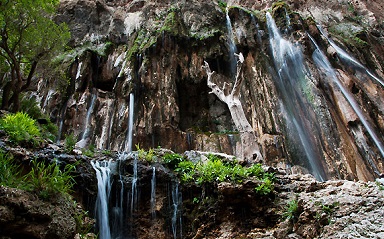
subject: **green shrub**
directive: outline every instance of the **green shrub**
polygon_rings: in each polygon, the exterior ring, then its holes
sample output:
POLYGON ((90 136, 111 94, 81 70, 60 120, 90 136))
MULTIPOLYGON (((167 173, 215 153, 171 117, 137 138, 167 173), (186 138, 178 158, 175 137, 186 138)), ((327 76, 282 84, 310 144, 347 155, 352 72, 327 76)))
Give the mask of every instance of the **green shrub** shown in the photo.
POLYGON ((24 93, 23 95, 20 104, 20 111, 23 112, 27 113, 32 119, 36 120, 41 119, 45 119, 47 123, 43 124, 37 124, 40 129, 41 134, 44 139, 49 139, 53 141, 54 141, 58 133, 58 129, 57 125, 56 125, 50 121, 49 117, 43 113, 38 103, 35 98, 31 97, 27 97, 24 93))
POLYGON ((163 162, 170 168, 174 169, 180 162, 184 161, 184 157, 179 154, 175 153, 166 153, 163 157, 163 162))
POLYGON ((87 149, 83 148, 82 151, 83 154, 88 157, 94 157, 95 153, 95 146, 92 144, 90 144, 87 149))
POLYGON ((65 150, 67 153, 71 153, 75 147, 76 141, 77 143, 76 138, 73 133, 70 134, 65 136, 65 150))
MULTIPOLYGON (((273 192, 275 178, 273 174, 264 172, 260 164, 256 164, 249 167, 243 167, 235 161, 231 162, 223 162, 218 156, 211 154, 206 156, 208 158, 207 162, 201 162, 194 163, 190 161, 180 161, 174 171, 179 174, 182 182, 187 183, 195 182, 196 184, 201 185, 207 183, 217 183, 224 182, 241 183, 245 178, 254 177, 261 181, 260 185, 254 189, 258 195, 268 195, 273 192)), ((168 161, 173 162, 181 159, 177 157, 173 156, 168 156, 168 161)))
POLYGON ((146 151, 143 149, 141 149, 139 144, 137 144, 136 147, 136 149, 138 153, 138 158, 142 160, 144 160, 150 163, 152 163, 154 161, 155 157, 155 153, 154 149, 151 148, 147 151, 146 151))
POLYGON ((18 166, 14 164, 14 160, 12 156, 12 155, 7 154, 0 150, 0 185, 5 186, 11 187, 15 187, 19 186, 20 182, 21 182, 19 178, 20 174, 20 170, 18 166))
POLYGON ((73 176, 71 175, 75 170, 75 165, 67 164, 62 172, 58 164, 54 163, 46 165, 44 162, 37 162, 37 160, 32 160, 32 168, 30 172, 23 177, 23 181, 27 183, 27 190, 36 192, 41 198, 46 199, 59 194, 66 195, 70 193, 75 182, 73 176))
POLYGON ((296 222, 300 214, 298 203, 298 201, 296 199, 292 199, 294 200, 289 201, 286 207, 285 208, 285 212, 283 213, 283 217, 287 219, 292 222, 296 222))
POLYGON ((265 177, 260 185, 255 188, 256 193, 260 195, 268 195, 272 192, 274 188, 274 184, 272 180, 269 177, 265 177))
POLYGON ((21 112, 19 112, 12 114, 7 114, 4 118, 0 120, 0 128, 4 130, 9 136, 10 140, 18 144, 22 142, 32 143, 33 145, 37 145, 40 141, 40 131, 34 120, 25 113, 21 112))

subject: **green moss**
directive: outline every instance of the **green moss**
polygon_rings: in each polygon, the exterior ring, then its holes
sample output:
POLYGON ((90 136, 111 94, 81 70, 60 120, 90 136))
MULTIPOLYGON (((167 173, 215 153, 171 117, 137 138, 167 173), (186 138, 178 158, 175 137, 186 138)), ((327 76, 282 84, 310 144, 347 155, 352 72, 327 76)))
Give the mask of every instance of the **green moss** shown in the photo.
POLYGON ((208 27, 204 27, 200 32, 192 32, 191 34, 191 38, 195 38, 197 40, 202 41, 222 34, 222 32, 218 29, 213 29, 208 27))
POLYGON ((223 12, 225 12, 225 11, 227 7, 227 3, 221 0, 218 1, 218 6, 220 7, 223 12))
POLYGON ((132 58, 134 56, 145 51, 145 50, 149 48, 157 42, 157 39, 156 34, 149 32, 145 29, 141 29, 137 34, 137 35, 133 44, 129 49, 127 55, 127 59, 130 61, 132 58))
POLYGON ((367 47, 368 43, 359 37, 360 36, 365 34, 365 30, 360 26, 356 24, 352 23, 342 23, 333 26, 329 28, 329 31, 332 36, 343 42, 347 44, 361 49, 367 47))

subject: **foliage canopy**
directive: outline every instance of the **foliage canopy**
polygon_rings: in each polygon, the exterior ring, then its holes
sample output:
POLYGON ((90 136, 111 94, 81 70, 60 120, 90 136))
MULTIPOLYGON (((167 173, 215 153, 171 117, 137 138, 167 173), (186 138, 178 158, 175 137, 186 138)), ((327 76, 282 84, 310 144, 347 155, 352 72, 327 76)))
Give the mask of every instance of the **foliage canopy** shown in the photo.
POLYGON ((19 109, 20 105, 19 100, 20 93, 28 89, 35 73, 38 62, 42 62, 62 49, 66 44, 70 38, 70 34, 66 24, 56 24, 52 19, 60 0, 0 0, 0 84, 3 88, 2 109, 11 110, 15 112, 19 109))

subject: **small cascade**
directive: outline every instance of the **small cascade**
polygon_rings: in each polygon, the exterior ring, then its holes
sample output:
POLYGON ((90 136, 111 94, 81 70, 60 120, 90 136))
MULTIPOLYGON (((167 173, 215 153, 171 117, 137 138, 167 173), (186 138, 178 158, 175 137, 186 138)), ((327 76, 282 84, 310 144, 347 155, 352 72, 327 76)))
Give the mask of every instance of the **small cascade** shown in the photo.
POLYGON ((363 65, 360 63, 341 48, 332 40, 329 38, 328 38, 327 34, 323 31, 322 27, 318 25, 319 26, 317 26, 321 33, 328 41, 331 45, 336 51, 339 57, 344 60, 352 64, 363 72, 365 72, 370 78, 374 80, 378 83, 383 87, 384 87, 384 81, 376 76, 363 65))
POLYGON ((233 36, 232 25, 231 20, 228 13, 228 6, 226 9, 226 25, 228 37, 227 38, 229 50, 229 56, 230 66, 231 76, 235 76, 236 72, 236 66, 237 62, 236 60, 235 53, 237 52, 237 48, 234 42, 233 36))
POLYGON ((180 238, 181 239, 182 237, 182 226, 181 209, 182 197, 180 192, 179 191, 179 185, 177 182, 173 185, 172 190, 172 216, 171 221, 172 225, 171 226, 174 239, 180 238))
POLYGON ((92 93, 91 101, 88 108, 85 121, 84 131, 82 135, 81 139, 77 144, 78 146, 82 148, 86 146, 89 135, 91 131, 91 119, 94 108, 95 103, 97 98, 97 93, 92 92, 94 93, 92 93))
POLYGON ((285 31, 287 35, 291 30, 291 24, 290 17, 286 8, 284 8, 285 10, 285 14, 286 24, 287 26, 285 31))
POLYGON ((75 78, 76 80, 80 78, 81 74, 81 70, 82 66, 83 63, 81 62, 78 64, 76 76, 75 78))
POLYGON ((137 155, 134 155, 133 170, 133 175, 131 189, 131 206, 130 204, 131 212, 131 216, 133 216, 133 214, 136 208, 137 204, 137 182, 138 178, 137 165, 137 155))
POLYGON ((251 20, 255 27, 257 34, 257 42, 260 44, 262 44, 262 33, 260 29, 259 23, 256 20, 254 15, 252 14, 250 14, 251 20))
POLYGON ((60 113, 59 125, 58 130, 58 134, 56 140, 57 143, 60 143, 61 138, 62 134, 63 126, 66 112, 68 103, 68 101, 66 101, 63 106, 60 113))
POLYGON ((152 219, 155 219, 156 217, 156 169, 154 166, 152 171, 151 188, 151 196, 150 201, 151 207, 150 207, 152 219))
POLYGON ((307 122, 316 123, 317 121, 311 115, 312 109, 308 107, 307 101, 305 97, 301 92, 306 79, 306 72, 301 51, 299 47, 282 38, 274 20, 268 11, 266 15, 267 21, 267 25, 270 37, 270 41, 271 49, 278 77, 275 82, 279 91, 283 104, 284 109, 286 113, 286 118, 290 128, 289 136, 293 141, 297 141, 297 150, 302 150, 306 161, 307 166, 311 172, 318 180, 322 181, 326 180, 324 169, 322 165, 323 156, 316 145, 316 138, 317 130, 307 122))
POLYGON ((98 191, 95 209, 96 213, 96 218, 98 226, 99 232, 99 239, 111 239, 111 234, 109 222, 109 210, 108 204, 110 195, 111 187, 111 161, 91 161, 92 166, 96 172, 96 175, 98 183, 98 191))
POLYGON ((132 152, 132 148, 133 126, 134 108, 134 94, 132 93, 130 93, 129 106, 129 110, 128 125, 128 129, 126 139, 125 150, 123 151, 128 152, 132 152))
MULTIPOLYGON (((327 77, 333 81, 338 87, 362 123, 376 145, 382 156, 384 157, 384 149, 383 145, 378 137, 370 125, 365 116, 363 112, 360 108, 358 104, 353 97, 347 90, 337 77, 335 72, 330 63, 324 54, 319 48, 317 44, 313 38, 308 34, 309 37, 315 46, 315 50, 312 56, 314 61, 320 70, 321 70, 325 73, 327 77)), ((378 175, 379 175, 378 171, 376 166, 371 162, 371 165, 378 175)))

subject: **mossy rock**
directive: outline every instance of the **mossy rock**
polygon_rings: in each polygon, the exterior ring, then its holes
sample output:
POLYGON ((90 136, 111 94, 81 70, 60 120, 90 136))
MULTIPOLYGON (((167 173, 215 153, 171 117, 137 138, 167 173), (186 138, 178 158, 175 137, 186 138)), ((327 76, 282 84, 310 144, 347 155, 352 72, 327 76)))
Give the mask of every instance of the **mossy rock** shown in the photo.
POLYGON ((355 47, 359 49, 362 49, 368 46, 366 34, 364 28, 356 24, 352 23, 343 23, 335 25, 334 25, 329 28, 329 32, 330 32, 332 36, 345 43, 348 45, 355 47))

